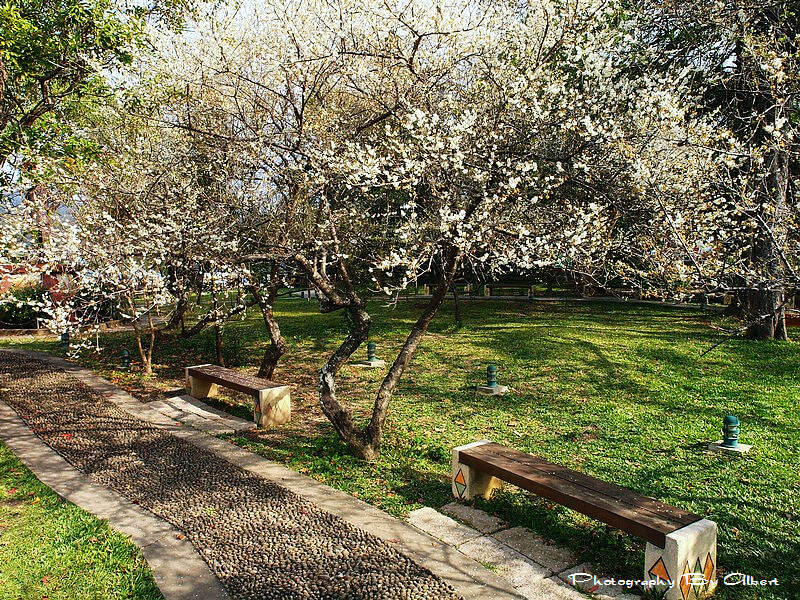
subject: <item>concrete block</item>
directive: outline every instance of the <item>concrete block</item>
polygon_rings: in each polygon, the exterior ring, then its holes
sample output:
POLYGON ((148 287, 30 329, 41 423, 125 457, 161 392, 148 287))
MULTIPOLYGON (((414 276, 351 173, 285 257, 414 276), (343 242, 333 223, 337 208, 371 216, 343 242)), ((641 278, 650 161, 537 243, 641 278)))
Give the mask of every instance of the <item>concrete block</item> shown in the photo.
POLYGON ((187 391, 192 397, 200 399, 218 396, 218 385, 195 377, 189 376, 188 379, 187 391))
POLYGON ((564 584, 556 576, 535 581, 523 586, 516 588, 518 592, 528 600, 587 600, 586 596, 564 584))
POLYGON ((489 396, 498 395, 502 395, 506 393, 510 389, 506 386, 500 385, 489 387, 491 386, 481 386, 476 386, 476 393, 479 395, 489 396))
POLYGON ((287 386, 278 386, 266 389, 259 391, 259 397, 255 403, 254 410, 254 420, 261 428, 266 428, 287 423, 291 417, 291 409, 290 388, 287 386))
POLYGON ((547 569, 529 560, 506 545, 499 542, 490 536, 483 536, 460 545, 459 551, 472 558, 482 563, 491 565, 500 576, 506 579, 517 589, 545 579, 550 574, 547 569))
POLYGON ((708 450, 715 452, 726 452, 736 454, 743 454, 749 452, 752 447, 752 445, 738 443, 736 447, 732 448, 723 446, 723 440, 718 440, 708 445, 708 450))
POLYGON ((459 452, 489 442, 488 440, 483 440, 455 448, 452 452, 452 490, 455 497, 463 499, 471 499, 476 495, 481 495, 488 500, 495 489, 502 486, 502 482, 494 477, 476 470, 459 462, 459 452))
POLYGON ((440 509, 441 512, 454 518, 466 524, 470 527, 483 533, 493 533, 505 528, 508 524, 499 518, 489 514, 484 511, 463 504, 458 502, 453 502, 446 505, 440 509))
POLYGON ((644 580, 669 582, 671 586, 657 584, 648 587, 655 587, 658 592, 665 590, 664 600, 699 600, 712 594, 716 586, 717 554, 717 525, 712 521, 703 519, 680 529, 666 536, 666 543, 663 549, 649 543, 645 547, 644 580))
POLYGON ((372 360, 372 361, 368 360, 352 362, 353 366, 361 367, 366 368, 380 368, 385 367, 386 363, 383 359, 372 360))
POLYGON ((188 394, 197 399, 212 397, 216 396, 218 392, 218 387, 217 385, 194 377, 189 375, 189 369, 194 367, 209 366, 208 364, 185 367, 185 387, 188 394))
POLYGON ((458 546, 472 539, 479 537, 482 533, 462 524, 430 507, 423 507, 423 508, 410 512, 408 516, 408 522, 423 531, 452 546, 458 546))
POLYGON ((524 527, 516 527, 494 533, 493 537, 522 554, 531 560, 545 567, 553 573, 559 573, 579 563, 578 558, 568 549, 553 544, 524 527))

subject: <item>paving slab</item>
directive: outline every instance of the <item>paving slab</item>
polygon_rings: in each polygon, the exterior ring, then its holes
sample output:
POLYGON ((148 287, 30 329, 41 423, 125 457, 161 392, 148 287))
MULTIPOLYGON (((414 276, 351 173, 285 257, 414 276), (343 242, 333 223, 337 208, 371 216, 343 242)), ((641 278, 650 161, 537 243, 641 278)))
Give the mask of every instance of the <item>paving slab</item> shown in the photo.
POLYGON ((460 523, 430 507, 423 507, 408 514, 408 523, 446 543, 457 547, 466 542, 482 535, 481 533, 460 523))
POLYGON ((640 596, 633 594, 630 587, 623 585, 612 585, 603 583, 613 579, 612 577, 598 573, 592 564, 585 562, 562 572, 558 574, 558 578, 566 584, 586 593, 592 594, 604 599, 613 598, 616 600, 639 600, 640 596))
POLYGON ((191 396, 185 395, 148 403, 147 406, 171 418, 188 424, 212 435, 219 435, 249 430, 257 427, 254 422, 245 420, 216 409, 191 396))
POLYGON ((556 577, 550 577, 517 588, 517 591, 521 594, 528 600, 587 600, 587 596, 566 585, 556 577))
POLYGON ((550 573, 546 568, 531 561, 508 546, 489 536, 481 536, 460 546, 460 551, 481 563, 491 565, 500 576, 506 579, 517 589, 531 585, 548 577, 550 573))
POLYGON ((515 527, 494 533, 492 537, 509 546, 533 561, 547 568, 552 574, 556 574, 575 566, 580 562, 573 552, 566 548, 553 544, 525 527, 515 527))
POLYGON ((492 533, 508 527, 508 524, 502 520, 481 510, 456 502, 451 502, 440 509, 441 512, 458 520, 483 533, 492 533))

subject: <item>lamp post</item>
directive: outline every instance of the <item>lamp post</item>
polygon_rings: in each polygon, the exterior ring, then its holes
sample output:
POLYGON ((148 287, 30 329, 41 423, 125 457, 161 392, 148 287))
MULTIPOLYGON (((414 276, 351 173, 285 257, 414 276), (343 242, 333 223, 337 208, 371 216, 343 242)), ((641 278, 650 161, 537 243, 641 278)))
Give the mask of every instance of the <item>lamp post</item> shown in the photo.
POLYGON ((487 387, 493 388, 497 387, 497 374, 498 370, 497 366, 493 365, 488 365, 486 371, 487 383, 487 387))
POLYGON ((131 359, 130 352, 126 349, 122 349, 120 353, 120 365, 122 370, 130 370, 131 364, 131 359))
POLYGON ((737 417, 733 415, 729 415, 724 418, 722 430, 723 436, 722 447, 734 449, 738 447, 738 441, 740 429, 740 423, 737 417))

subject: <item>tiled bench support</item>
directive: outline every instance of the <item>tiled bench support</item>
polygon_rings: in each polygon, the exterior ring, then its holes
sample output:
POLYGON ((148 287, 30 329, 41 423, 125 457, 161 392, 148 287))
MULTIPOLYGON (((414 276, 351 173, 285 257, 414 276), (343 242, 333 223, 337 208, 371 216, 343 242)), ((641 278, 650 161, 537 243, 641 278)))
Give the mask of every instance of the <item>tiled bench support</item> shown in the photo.
POLYGON ((272 426, 284 424, 290 421, 291 415, 291 404, 289 386, 280 386, 273 388, 260 390, 259 397, 255 400, 254 413, 254 420, 261 428, 268 428, 272 426))
POLYGON ((481 496, 488 500, 494 490, 502 486, 503 482, 497 478, 477 470, 460 462, 459 455, 461 451, 489 443, 489 440, 482 440, 454 448, 452 452, 452 490, 455 497, 465 500, 469 500, 476 496, 481 496))
POLYGON ((701 600, 711 595, 716 588, 717 556, 717 526, 714 522, 624 488, 485 440, 454 448, 452 456, 452 490, 455 497, 466 501, 480 495, 489 500, 492 491, 507 481, 534 493, 647 540, 643 581, 658 590, 657 597, 667 600, 701 600))
POLYGON ((655 588, 660 591, 667 590, 663 600, 700 600, 712 594, 716 586, 717 554, 717 524, 705 518, 675 531, 667 535, 665 547, 661 548, 648 542, 645 551, 645 570, 644 579, 656 582, 655 588), (662 584, 669 581, 669 586, 662 584))

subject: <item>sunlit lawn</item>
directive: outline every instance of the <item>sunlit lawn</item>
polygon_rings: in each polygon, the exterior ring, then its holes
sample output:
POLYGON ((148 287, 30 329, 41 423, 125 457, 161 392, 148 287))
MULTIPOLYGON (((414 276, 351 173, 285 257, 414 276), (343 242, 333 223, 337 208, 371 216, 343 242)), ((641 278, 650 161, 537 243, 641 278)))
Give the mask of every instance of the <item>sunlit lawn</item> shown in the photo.
POLYGON ((42 484, 23 466, 6 445, 0 443, 0 598, 10 600, 39 600, 44 598, 67 600, 124 599, 156 600, 163 598, 153 580, 150 570, 139 549, 124 536, 111 530, 107 524, 68 502, 64 501, 42 484))
MULTIPOLYGON (((362 463, 349 455, 317 408, 315 391, 316 369, 345 333, 343 315, 320 315, 313 301, 282 300, 277 312, 290 349, 274 378, 293 385, 294 420, 279 430, 237 439, 238 443, 360 497, 398 516, 423 505, 438 507, 450 500, 449 465, 451 447, 486 437, 657 498, 716 521, 719 526, 719 564, 725 572, 741 571, 761 580, 777 577, 782 583, 776 591, 727 587, 718 594, 723 598, 789 598, 800 587, 800 416, 798 412, 800 345, 733 340, 701 357, 720 335, 709 323, 719 318, 712 313, 609 303, 463 303, 464 327, 456 328, 450 304, 436 319, 393 401, 381 459, 374 464, 362 463), (742 442, 755 445, 747 456, 709 454, 705 445, 719 437, 722 418, 732 412, 742 421, 742 442), (512 388, 502 399, 477 397, 473 390, 490 362, 500 366, 500 382, 512 388)), ((611 576, 640 578, 643 561, 643 543, 600 523, 520 492, 508 491, 481 505, 513 524, 523 524, 569 546, 611 576)), ((101 355, 83 357, 82 361, 146 399, 182 386, 182 366, 214 359, 211 331, 192 340, 162 339, 156 352, 156 378, 144 380, 138 374, 116 371, 121 346, 133 347, 129 333, 106 337, 101 355)), ((254 372, 266 341, 257 311, 225 327, 228 359, 254 372)), ((406 301, 395 309, 371 304, 379 357, 391 360, 419 308, 406 301)), ((382 371, 345 367, 339 382, 339 396, 354 405, 357 416, 366 417, 382 371)), ((55 344, 37 341, 25 345, 57 352, 55 344)), ((242 413, 247 414, 247 399, 237 397, 242 413)))

